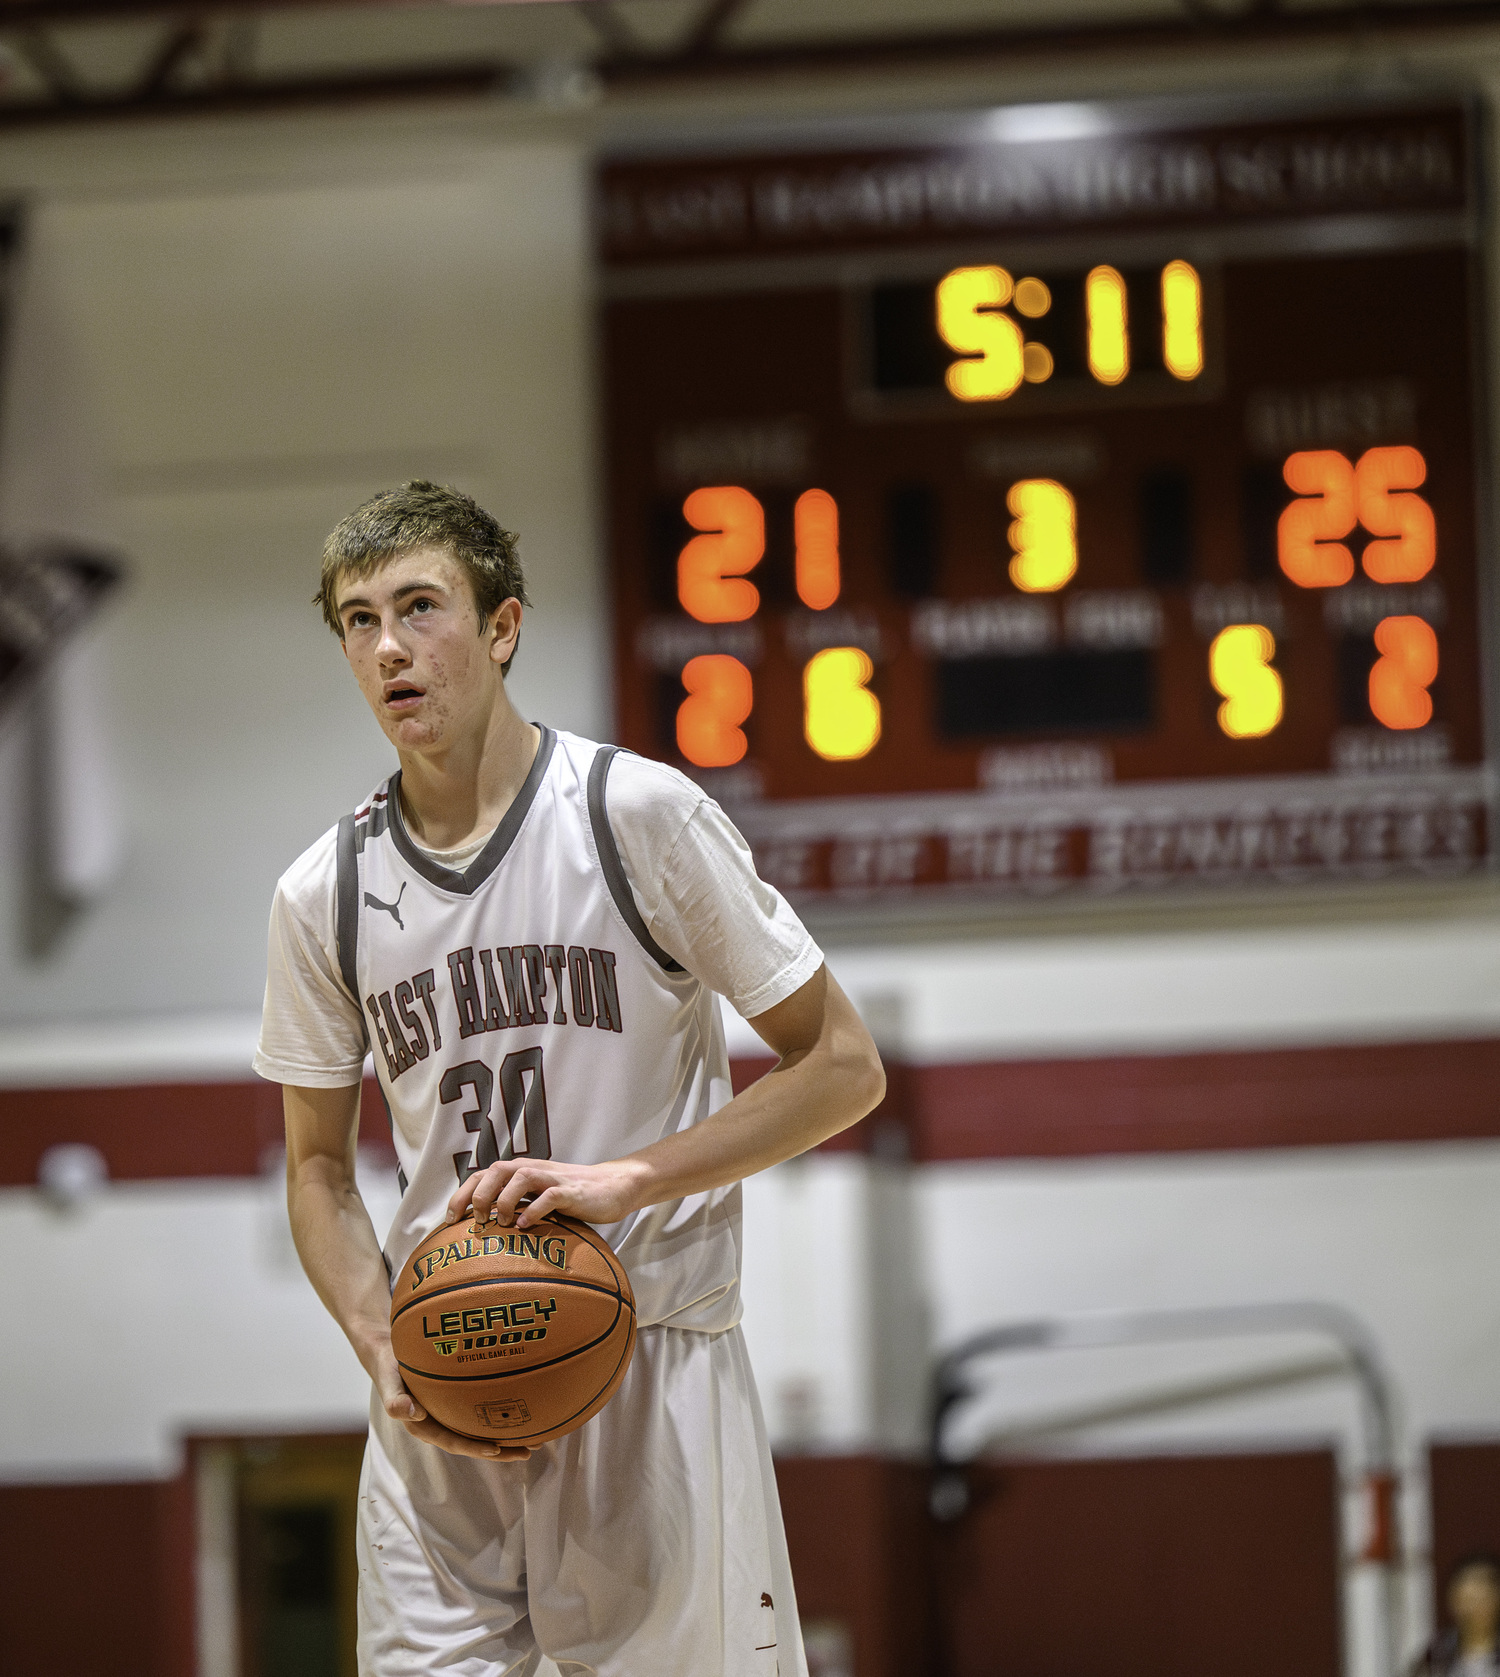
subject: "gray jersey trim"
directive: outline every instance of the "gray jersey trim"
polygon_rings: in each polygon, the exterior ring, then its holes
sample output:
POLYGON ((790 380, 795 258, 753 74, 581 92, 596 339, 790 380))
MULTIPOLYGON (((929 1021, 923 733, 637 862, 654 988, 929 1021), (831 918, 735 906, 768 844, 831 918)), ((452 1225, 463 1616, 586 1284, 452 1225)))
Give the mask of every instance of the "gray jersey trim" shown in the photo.
POLYGON ((587 800, 590 821, 604 878, 615 904, 627 926, 645 950, 668 973, 679 973, 686 970, 660 947, 646 926, 631 891, 608 818, 605 795, 609 767, 621 748, 605 744, 596 753, 588 775, 587 800))
POLYGON ((339 968, 345 986, 363 1015, 359 997, 356 960, 358 935, 358 884, 356 822, 353 813, 343 816, 338 825, 336 852, 337 879, 336 896, 336 939, 339 968))
POLYGON ((356 959, 359 927, 359 884, 357 852, 356 815, 350 813, 341 818, 338 826, 336 846, 336 873, 335 924, 337 956, 341 978, 358 1012, 365 1046, 369 1047, 369 1035, 359 994, 356 959))
POLYGON ((362 855, 368 841, 382 835, 388 828, 388 799, 386 788, 372 798, 362 820, 357 812, 355 818, 355 846, 358 853, 362 855))
MULTIPOLYGON (((375 1081, 389 1125, 393 1148, 395 1144, 395 1131, 394 1120, 386 1089, 377 1076, 375 1081)), ((400 1193, 404 1196, 409 1186, 409 1181, 398 1159, 397 1180, 400 1193)), ((390 1269, 388 1257, 386 1261, 388 1276, 390 1269)))
POLYGON ((447 869, 422 852, 409 836, 400 807, 400 770, 388 782, 387 812, 390 836, 400 856, 417 874, 436 887, 459 895, 470 896, 489 879, 509 851, 537 795, 548 768, 556 740, 555 732, 540 724, 541 740, 534 760, 521 788, 493 834, 465 871, 447 869))

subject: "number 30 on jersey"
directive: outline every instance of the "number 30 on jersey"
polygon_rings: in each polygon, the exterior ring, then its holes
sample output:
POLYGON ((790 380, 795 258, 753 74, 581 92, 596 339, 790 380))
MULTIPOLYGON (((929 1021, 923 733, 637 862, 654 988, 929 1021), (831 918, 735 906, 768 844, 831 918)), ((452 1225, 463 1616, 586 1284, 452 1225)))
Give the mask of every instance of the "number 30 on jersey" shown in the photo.
POLYGON ((499 1067, 499 1085, 507 1132, 503 1152, 491 1117, 496 1080, 495 1074, 482 1061, 466 1061, 445 1071, 439 1085, 440 1101, 446 1105, 464 1100, 466 1090, 472 1093, 472 1103, 460 1113, 465 1130, 478 1137, 476 1148, 452 1154, 459 1182, 504 1158, 549 1159, 551 1155, 542 1047, 536 1046, 507 1054, 499 1067))

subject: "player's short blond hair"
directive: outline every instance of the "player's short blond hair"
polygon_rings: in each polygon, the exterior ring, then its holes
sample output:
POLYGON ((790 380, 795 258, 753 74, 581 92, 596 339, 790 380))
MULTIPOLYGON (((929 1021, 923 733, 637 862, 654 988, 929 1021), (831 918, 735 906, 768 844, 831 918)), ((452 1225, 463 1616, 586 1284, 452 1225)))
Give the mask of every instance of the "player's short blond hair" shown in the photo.
POLYGON ((346 515, 328 536, 323 547, 320 587, 312 602, 320 606, 329 628, 342 639, 343 629, 337 610, 336 590, 342 576, 359 579, 372 575, 394 557, 428 547, 446 549, 470 579, 481 630, 497 606, 512 597, 529 606, 518 550, 519 539, 459 490, 423 480, 411 480, 400 487, 380 492, 346 515))

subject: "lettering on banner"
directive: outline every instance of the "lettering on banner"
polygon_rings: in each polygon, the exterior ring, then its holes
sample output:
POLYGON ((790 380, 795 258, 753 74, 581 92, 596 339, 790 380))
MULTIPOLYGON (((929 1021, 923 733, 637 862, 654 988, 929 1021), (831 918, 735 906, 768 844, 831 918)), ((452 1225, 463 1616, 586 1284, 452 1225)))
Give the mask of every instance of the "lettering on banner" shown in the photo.
MULTIPOLYGON (((1071 815, 1055 810, 981 825, 971 816, 946 829, 846 834, 756 842, 755 852, 761 875, 794 897, 905 894, 970 887, 1043 892, 1075 881, 1107 889, 1159 884, 1174 880, 1303 879, 1319 875, 1377 876, 1400 872, 1449 873, 1479 866, 1486 852, 1486 810, 1480 797, 1436 789, 1378 792, 1373 788, 1361 798, 1188 811, 1166 807, 1071 815)), ((1365 742, 1350 740, 1345 774, 1356 774, 1366 764, 1352 760, 1365 742)), ((1436 766, 1438 747, 1430 753, 1401 766, 1436 766)))
POLYGON ((1074 875, 1074 836, 1068 825, 1061 823, 1008 826, 950 834, 948 840, 948 878, 951 883, 1009 884, 1024 888, 1041 889, 1063 884, 1074 875))
POLYGON ((1482 807, 1438 796, 1334 807, 1312 805, 1243 809, 1201 816, 1163 815, 1123 816, 1097 824, 1089 835, 1088 874, 1095 883, 1124 885, 1190 877, 1221 878, 1259 876, 1295 878, 1321 873, 1447 872, 1477 864, 1483 855, 1484 820, 1482 807))
POLYGON ((862 891, 877 888, 909 888, 939 877, 939 840, 935 834, 899 834, 855 835, 840 839, 834 843, 830 859, 830 877, 834 889, 840 891, 862 891))
MULTIPOLYGON (((1231 222, 1266 215, 1323 215, 1342 210, 1458 206, 1465 196, 1461 138, 1450 123, 1418 113, 1406 119, 1277 122, 1137 135, 892 152, 814 156, 766 165, 752 162, 670 167, 622 164, 607 172, 602 217, 608 259, 616 261, 655 255, 725 255, 796 247, 838 247, 975 231, 1179 220, 1231 222)), ((688 460, 781 459, 792 451, 790 424, 764 423, 765 438, 753 434, 674 438, 661 463, 664 470, 681 470, 688 460)))
POLYGON ((758 869, 765 880, 783 892, 800 893, 817 889, 819 885, 818 861, 821 846, 818 840, 788 839, 757 845, 755 851, 758 869))

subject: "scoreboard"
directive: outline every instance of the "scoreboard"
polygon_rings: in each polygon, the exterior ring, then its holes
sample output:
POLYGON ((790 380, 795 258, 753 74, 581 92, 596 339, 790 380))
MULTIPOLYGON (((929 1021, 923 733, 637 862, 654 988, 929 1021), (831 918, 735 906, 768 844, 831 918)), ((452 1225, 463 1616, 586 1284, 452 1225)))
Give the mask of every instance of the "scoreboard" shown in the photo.
POLYGON ((1449 875, 1488 866, 1490 824, 1482 654, 1486 525, 1474 116, 1462 102, 1204 117, 1074 107, 1004 110, 885 136, 861 150, 611 160, 600 177, 609 526, 620 742, 683 767, 732 811, 768 877, 804 903, 1265 880, 1449 875))

